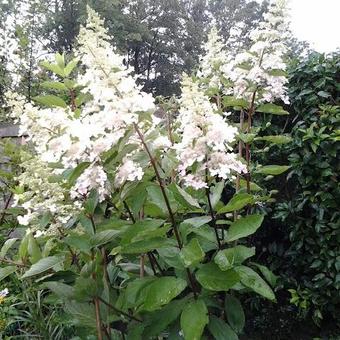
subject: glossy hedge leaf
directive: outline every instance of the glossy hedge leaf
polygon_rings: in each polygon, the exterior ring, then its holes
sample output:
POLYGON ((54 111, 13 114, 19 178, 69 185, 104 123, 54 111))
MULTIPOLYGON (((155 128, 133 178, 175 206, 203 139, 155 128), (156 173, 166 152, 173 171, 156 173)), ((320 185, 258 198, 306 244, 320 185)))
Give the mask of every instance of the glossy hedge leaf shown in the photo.
POLYGON ((235 267, 235 269, 240 276, 241 278, 241 283, 248 288, 252 290, 266 298, 273 301, 275 300, 275 296, 272 290, 268 284, 253 270, 251 268, 244 266, 238 266, 240 267, 235 267))
POLYGON ((235 297, 231 295, 227 294, 225 297, 225 310, 228 322, 233 329, 236 333, 240 333, 244 327, 245 323, 245 315, 241 304, 239 300, 235 297))
POLYGON ((16 271, 16 267, 14 266, 8 266, 6 267, 0 268, 0 281, 1 281, 11 274, 15 272, 16 271))
POLYGON ((290 168, 290 166, 272 165, 268 165, 266 166, 262 166, 256 169, 256 172, 261 174, 270 175, 277 175, 281 174, 286 171, 290 168))
POLYGON ((15 243, 18 239, 16 238, 12 238, 7 240, 6 241, 2 247, 0 253, 0 257, 5 257, 8 251, 15 243))
POLYGON ((37 96, 33 98, 35 101, 43 105, 50 107, 59 107, 66 108, 67 106, 66 102, 62 99, 57 96, 53 95, 45 95, 43 96, 37 96))
POLYGON ((147 315, 145 319, 145 323, 147 324, 143 333, 144 339, 148 339, 154 336, 158 336, 161 332, 165 330, 168 325, 169 325, 177 319, 186 303, 187 299, 180 300, 176 300, 172 301, 160 310, 155 311, 151 315, 147 315))
POLYGON ((231 199, 226 206, 225 206, 219 210, 218 209, 218 214, 220 214, 234 211, 239 210, 248 205, 254 203, 254 200, 253 195, 251 195, 247 193, 236 193, 231 199))
POLYGON ((181 328, 183 332, 185 340, 200 340, 203 333, 205 327, 209 321, 207 308, 203 300, 196 300, 187 304, 183 310, 180 318, 181 328))
POLYGON ((244 260, 255 255, 255 247, 249 248, 242 245, 238 245, 234 247, 222 250, 218 251, 218 252, 214 258, 214 262, 218 265, 221 270, 226 270, 230 269, 236 265, 238 265, 242 264, 244 260))
POLYGON ((269 136, 257 137, 255 140, 267 141, 271 143, 278 144, 286 144, 291 142, 292 140, 292 138, 288 136, 282 135, 271 135, 269 136))
POLYGON ((200 245, 199 241, 195 238, 194 238, 190 240, 190 242, 181 249, 180 256, 186 268, 187 267, 195 265, 196 265, 203 260, 205 254, 200 245))
POLYGON ((261 215, 255 214, 256 215, 251 215, 244 217, 242 217, 234 222, 233 222, 229 228, 227 236, 227 241, 229 242, 234 241, 247 236, 251 235, 256 232, 256 231, 261 225, 265 216, 261 215))
POLYGON ((283 107, 274 104, 268 103, 267 104, 263 104, 261 105, 256 108, 256 112, 268 113, 276 115, 287 115, 290 113, 286 111, 282 108, 283 107))
POLYGON ((36 263, 31 266, 29 270, 25 272, 22 278, 26 278, 40 274, 52 268, 56 265, 62 262, 63 262, 64 259, 60 257, 54 256, 49 257, 43 258, 36 263))
POLYGON ((237 272, 232 269, 225 271, 221 271, 219 267, 214 263, 209 263, 201 266, 201 267, 196 273, 196 278, 199 283, 205 288, 209 290, 218 291, 227 291, 233 286, 241 280, 237 272))
POLYGON ((278 276, 277 276, 265 266, 255 263, 251 263, 254 265, 260 270, 262 274, 269 283, 273 289, 276 285, 276 281, 277 283, 278 276))
POLYGON ((144 302, 140 310, 151 311, 157 310, 162 306, 168 303, 185 289, 187 285, 186 281, 180 278, 172 277, 162 277, 155 280, 144 289, 141 293, 144 297, 144 302))
POLYGON ((210 317, 210 321, 208 327, 208 328, 210 332, 216 340, 238 340, 238 336, 237 335, 227 323, 214 315, 210 317))

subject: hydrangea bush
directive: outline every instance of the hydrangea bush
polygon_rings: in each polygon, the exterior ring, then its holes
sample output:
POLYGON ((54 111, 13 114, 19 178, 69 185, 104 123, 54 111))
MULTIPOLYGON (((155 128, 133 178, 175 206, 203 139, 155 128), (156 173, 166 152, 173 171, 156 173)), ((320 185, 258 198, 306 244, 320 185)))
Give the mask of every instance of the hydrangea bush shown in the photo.
MULTIPOLYGON (((251 147, 261 129, 252 125, 253 114, 288 114, 281 107, 271 103, 277 99, 287 102, 284 54, 286 49, 280 39, 285 30, 285 4, 279 1, 271 6, 262 25, 250 34, 253 44, 249 51, 234 55, 228 53, 227 46, 213 29, 205 46, 200 71, 194 76, 183 75, 181 96, 178 101, 179 111, 159 119, 154 113, 157 108, 151 95, 143 92, 120 56, 112 47, 103 22, 93 10, 88 8, 88 24, 80 29, 76 58, 66 62, 64 55, 57 54, 54 63, 44 62, 41 66, 51 72, 51 80, 42 84, 47 92, 35 98, 35 104, 29 103, 13 94, 9 94, 9 103, 33 152, 22 154, 23 174, 18 177, 19 186, 15 188, 15 203, 26 210, 17 220, 28 229, 23 239, 10 241, 1 253, 1 260, 10 264, 3 269, 5 277, 13 273, 50 293, 51 300, 63 305, 66 312, 70 314, 79 334, 94 334, 100 339, 135 339, 170 338, 199 339, 209 334, 217 339, 237 339, 244 326, 244 314, 239 297, 252 291, 274 302, 275 277, 267 268, 249 260, 256 252, 246 239, 261 226, 264 217, 261 213, 262 205, 274 199, 251 180, 251 172, 266 176, 283 173, 288 167, 272 165, 263 167, 251 163, 251 147), (240 117, 238 124, 229 117, 240 117), (15 244, 19 251, 12 254, 15 244)), ((271 143, 281 136, 268 136, 271 143)))

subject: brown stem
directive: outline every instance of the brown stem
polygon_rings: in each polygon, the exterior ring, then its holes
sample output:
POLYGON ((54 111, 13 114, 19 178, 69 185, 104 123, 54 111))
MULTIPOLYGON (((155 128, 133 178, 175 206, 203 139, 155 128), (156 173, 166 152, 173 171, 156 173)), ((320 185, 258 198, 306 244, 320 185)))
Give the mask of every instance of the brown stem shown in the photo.
POLYGON ((95 307, 96 322, 96 326, 97 332, 98 340, 103 340, 102 327, 100 315, 100 311, 99 300, 100 298, 97 297, 93 299, 93 300, 95 307))
MULTIPOLYGON (((145 142, 143 135, 139 129, 136 123, 134 123, 134 127, 141 141, 144 148, 148 155, 156 176, 167 208, 172 226, 178 245, 178 246, 181 250, 183 246, 175 220, 174 215, 171 208, 169 200, 166 193, 164 184, 162 179, 158 171, 155 159, 153 157, 148 147, 145 142)), ((194 295, 195 299, 197 298, 197 294, 196 287, 192 274, 188 268, 186 270, 194 295)))
POLYGON ((137 322, 142 322, 142 320, 134 316, 124 312, 125 311, 120 310, 109 303, 105 301, 105 300, 100 297, 97 297, 97 299, 113 310, 116 313, 124 316, 132 320, 139 321, 137 322))
POLYGON ((5 219, 6 211, 8 208, 13 197, 13 193, 11 193, 4 206, 3 211, 0 218, 0 226, 2 225, 5 219))

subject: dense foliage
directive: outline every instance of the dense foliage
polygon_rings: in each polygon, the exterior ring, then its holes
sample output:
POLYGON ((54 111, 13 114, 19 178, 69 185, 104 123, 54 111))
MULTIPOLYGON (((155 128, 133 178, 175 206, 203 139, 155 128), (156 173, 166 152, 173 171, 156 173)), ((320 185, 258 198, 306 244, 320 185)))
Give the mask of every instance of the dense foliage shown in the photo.
POLYGON ((338 203, 340 199, 339 180, 339 158, 340 146, 339 139, 340 117, 339 97, 340 61, 339 54, 327 56, 313 53, 308 59, 295 65, 290 71, 290 93, 293 121, 292 133, 293 141, 288 145, 286 150, 292 170, 288 177, 288 192, 287 202, 279 205, 275 216, 283 221, 289 233, 290 246, 284 259, 286 267, 289 262, 289 282, 293 285, 292 296, 292 302, 306 310, 313 310, 315 320, 321 319, 324 312, 330 312, 335 316, 339 314, 340 263, 339 243, 340 239, 340 216, 338 203))

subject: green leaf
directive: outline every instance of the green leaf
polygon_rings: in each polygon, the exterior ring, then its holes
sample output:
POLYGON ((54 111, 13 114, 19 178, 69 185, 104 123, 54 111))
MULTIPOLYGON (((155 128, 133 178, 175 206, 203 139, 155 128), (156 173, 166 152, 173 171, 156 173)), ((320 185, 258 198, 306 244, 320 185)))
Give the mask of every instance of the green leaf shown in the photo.
POLYGON ((224 180, 220 182, 219 182, 213 187, 210 190, 211 193, 210 196, 211 203, 213 208, 215 208, 218 202, 220 201, 223 190, 225 185, 225 181, 224 180))
POLYGON ((204 258, 205 254, 200 245, 199 241, 195 238, 192 238, 190 242, 181 249, 180 256, 186 268, 187 267, 194 266, 201 262, 204 258))
POLYGON ((99 195, 97 190, 93 189, 92 189, 84 204, 85 212, 91 216, 93 215, 97 206, 99 202, 99 195))
POLYGON ((277 276, 265 266, 255 263, 251 263, 254 265, 260 270, 262 274, 270 285, 274 288, 276 285, 277 280, 279 277, 277 276))
POLYGON ((33 263, 33 264, 40 260, 42 256, 40 248, 36 240, 33 236, 32 233, 29 233, 28 236, 28 253, 30 257, 31 263, 33 263))
POLYGON ((235 267, 235 269, 241 278, 241 283, 248 288, 254 291, 258 294, 268 299, 273 301, 275 300, 275 296, 272 290, 268 284, 253 270, 251 268, 244 266, 238 266, 240 267, 235 267))
POLYGON ((267 72, 267 73, 272 76, 282 76, 287 77, 287 72, 283 70, 279 69, 273 69, 267 72))
POLYGON ((18 239, 16 238, 12 238, 7 240, 6 241, 2 247, 0 253, 0 257, 5 257, 8 251, 15 243, 18 239))
POLYGON ((26 278, 40 274, 52 268, 58 264, 60 264, 64 260, 62 257, 53 256, 49 257, 43 258, 36 263, 31 266, 29 270, 25 272, 22 278, 26 278))
POLYGON ((224 96, 223 99, 223 103, 225 107, 237 107, 246 108, 250 105, 249 104, 246 100, 242 99, 238 99, 232 96, 224 96))
POLYGON ((242 245, 238 245, 234 247, 222 250, 219 251, 214 258, 214 262, 218 265, 221 270, 226 270, 230 269, 236 265, 240 265, 246 259, 255 255, 255 247, 249 248, 242 245))
POLYGON ((236 333, 240 333, 243 329, 245 324, 245 315, 241 304, 239 300, 235 297, 231 295, 227 294, 225 297, 225 310, 228 322, 233 329, 236 333))
POLYGON ((117 235, 121 233, 120 232, 119 230, 105 230, 100 232, 99 232, 92 236, 90 240, 92 247, 99 246, 110 242, 116 239, 117 239, 117 235))
MULTIPOLYGON (((262 191, 263 189, 259 186, 256 184, 252 182, 250 182, 250 191, 255 192, 262 191)), ((240 179, 240 188, 247 188, 247 181, 243 179, 240 179)))
POLYGON ((0 268, 0 281, 1 281, 16 271, 16 267, 14 266, 8 266, 6 267, 0 268))
POLYGON ((266 166, 262 166, 257 168, 256 171, 258 173, 268 175, 277 175, 281 174, 286 171, 291 167, 289 166, 272 165, 268 165, 266 166))
POLYGON ((200 340, 203 333, 205 326, 209 323, 208 311, 206 306, 203 300, 196 300, 187 304, 185 308, 183 309, 180 320, 181 328, 183 332, 185 340, 200 340))
POLYGON ((287 115, 290 113, 286 111, 282 108, 283 107, 274 104, 268 103, 267 104, 263 104, 256 108, 256 110, 257 112, 268 113, 276 115, 287 115))
POLYGON ((59 297, 63 299, 69 299, 73 298, 74 294, 74 287, 73 287, 62 282, 56 282, 53 281, 49 282, 45 282, 43 285, 45 286, 55 294, 59 297))
POLYGON ((323 91, 320 91, 316 94, 319 96, 324 98, 328 98, 331 97, 331 94, 327 92, 323 91))
POLYGON ((44 61, 40 63, 41 66, 50 71, 51 71, 56 74, 64 78, 65 77, 64 70, 57 64, 52 64, 46 61, 44 61))
POLYGON ((140 309, 141 310, 149 311, 153 311, 158 309, 162 306, 168 303, 185 289, 187 285, 186 281, 180 278, 170 277, 165 276, 156 279, 152 283, 145 287, 141 293, 144 297, 144 302, 140 309))
POLYGON ((64 54, 62 54, 56 53, 55 56, 55 61, 56 61, 58 66, 62 69, 65 67, 65 63, 64 54))
POLYGON ((246 193, 236 193, 231 199, 226 206, 218 210, 218 214, 220 214, 234 211, 239 210, 248 205, 249 204, 253 204, 254 200, 253 195, 246 193))
POLYGON ((62 91, 66 91, 69 89, 63 83, 56 81, 45 81, 41 83, 41 86, 48 89, 52 89, 62 91))
POLYGON ((77 65, 79 61, 77 58, 72 60, 66 65, 66 67, 64 69, 65 76, 68 77, 71 73, 73 70, 77 65))
POLYGON ((201 267, 196 273, 196 278, 199 283, 205 288, 209 290, 218 291, 227 291, 233 286, 240 281, 240 277, 233 269, 225 271, 221 271, 218 266, 214 263, 209 263, 201 266, 201 267))
POLYGON ((210 332, 216 340, 238 340, 238 336, 237 335, 227 323, 213 315, 210 317, 210 321, 208 327, 208 328, 210 332))
POLYGON ((146 253, 153 250, 160 248, 164 248, 174 246, 178 245, 177 244, 175 240, 164 238, 151 238, 153 239, 144 240, 132 243, 122 248, 120 252, 124 254, 139 254, 146 253))
POLYGON ((251 215, 244 217, 242 217, 231 224, 228 231, 227 238, 227 242, 231 242, 250 235, 256 232, 256 231, 261 225, 265 216, 261 215, 255 214, 256 215, 251 215))
POLYGON ((62 99, 57 96, 53 95, 45 95, 43 96, 37 96, 33 98, 35 101, 43 105, 50 107, 59 107, 66 108, 67 106, 66 102, 62 99))
POLYGON ((177 319, 186 303, 187 299, 182 299, 180 300, 176 300, 172 301, 160 310, 158 310, 150 315, 147 315, 144 322, 147 324, 143 333, 143 339, 149 339, 160 334, 173 322, 177 319))
POLYGON ((67 180, 70 186, 73 186, 78 178, 84 171, 86 169, 90 166, 91 163, 89 162, 83 162, 79 164, 67 175, 67 180))
POLYGON ((199 209, 201 208, 197 200, 176 184, 174 184, 171 188, 173 193, 180 203, 184 203, 183 205, 185 206, 198 208, 199 209))
POLYGON ((201 216, 199 217, 195 217, 187 219, 182 222, 184 224, 188 224, 196 228, 198 228, 205 224, 209 223, 211 221, 211 217, 209 216, 201 216))
POLYGON ((254 139, 257 140, 266 141, 271 143, 278 144, 286 144, 291 142, 292 140, 293 139, 289 136, 281 135, 270 135, 268 136, 258 137, 254 139))

